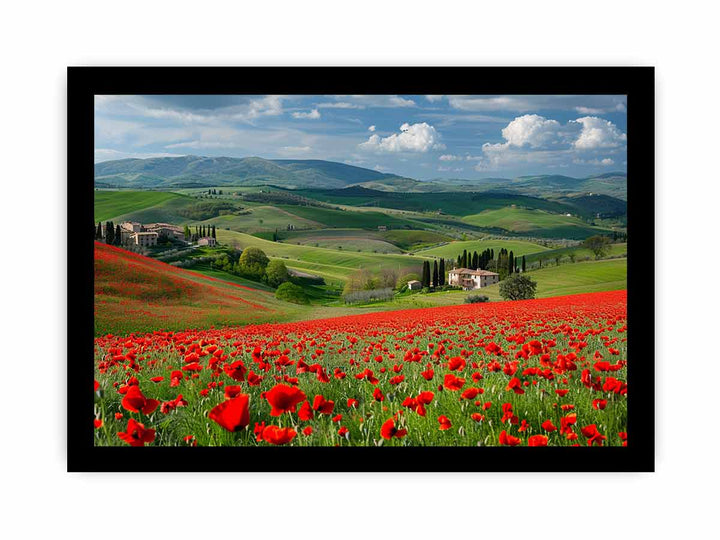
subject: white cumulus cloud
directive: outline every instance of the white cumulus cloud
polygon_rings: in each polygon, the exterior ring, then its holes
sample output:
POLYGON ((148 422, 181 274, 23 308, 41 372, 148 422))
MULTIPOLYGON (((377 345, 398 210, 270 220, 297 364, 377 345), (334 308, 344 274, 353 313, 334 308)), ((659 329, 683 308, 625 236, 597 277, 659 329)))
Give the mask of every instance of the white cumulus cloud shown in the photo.
POLYGON ((558 121, 545 118, 535 114, 528 114, 516 118, 511 122, 502 130, 502 134, 509 145, 518 146, 523 146, 527 145, 534 148, 547 147, 562 141, 561 125, 558 121))
POLYGON ((374 125, 372 125, 368 127, 368 129, 370 132, 374 132, 376 130, 376 126, 374 125))
POLYGON ((585 116, 574 121, 582 126, 580 134, 573 144, 574 148, 583 150, 601 148, 612 148, 620 146, 626 142, 627 138, 626 134, 622 133, 612 122, 593 116, 585 116))
POLYGON ((367 141, 359 145, 360 149, 376 152, 418 152, 422 153, 437 149, 444 149, 445 147, 440 141, 440 136, 433 126, 424 122, 414 124, 404 123, 400 128, 400 133, 395 133, 387 137, 381 137, 376 134, 372 135, 367 141))
POLYGON ((439 157, 440 162, 441 161, 458 161, 464 159, 460 156, 449 154, 444 154, 439 157))
POLYGON ((313 109, 308 112, 296 112, 292 113, 292 116, 297 119, 318 119, 322 117, 318 109, 313 109))

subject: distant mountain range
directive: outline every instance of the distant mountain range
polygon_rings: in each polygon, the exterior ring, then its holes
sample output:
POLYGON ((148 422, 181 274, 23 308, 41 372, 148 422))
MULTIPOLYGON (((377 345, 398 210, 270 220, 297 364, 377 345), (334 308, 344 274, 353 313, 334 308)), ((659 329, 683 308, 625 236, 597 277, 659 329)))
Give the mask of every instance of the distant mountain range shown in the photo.
POLYGON ((97 187, 136 188, 161 188, 270 185, 291 189, 307 188, 324 189, 337 189, 357 185, 380 191, 405 192, 480 191, 501 189, 539 196, 562 193, 598 193, 626 200, 626 173, 614 172, 583 178, 554 175, 523 176, 516 178, 490 178, 477 180, 457 179, 438 179, 431 181, 423 181, 336 162, 317 160, 269 160, 257 157, 241 158, 185 156, 160 158, 115 160, 95 164, 95 183, 97 187))

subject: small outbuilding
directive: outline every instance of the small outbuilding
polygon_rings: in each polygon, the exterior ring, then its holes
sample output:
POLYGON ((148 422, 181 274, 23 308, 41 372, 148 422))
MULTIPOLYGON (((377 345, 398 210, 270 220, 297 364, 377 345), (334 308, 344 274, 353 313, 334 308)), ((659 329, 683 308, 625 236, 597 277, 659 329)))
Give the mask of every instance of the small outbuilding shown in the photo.
POLYGON ((411 280, 407 282, 407 286, 409 290, 419 290, 423 287, 422 286, 421 282, 417 280, 411 280))
POLYGON ((211 237, 203 237, 198 240, 198 245, 200 246, 204 246, 215 247, 217 244, 216 239, 211 237))

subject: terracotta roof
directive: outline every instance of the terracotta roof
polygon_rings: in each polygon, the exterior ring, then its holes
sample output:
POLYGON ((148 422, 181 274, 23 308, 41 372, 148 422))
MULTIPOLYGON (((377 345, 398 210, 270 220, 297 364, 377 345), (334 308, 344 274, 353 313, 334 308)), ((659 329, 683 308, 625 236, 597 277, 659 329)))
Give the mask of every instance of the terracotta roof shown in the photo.
POLYGON ((498 276, 499 274, 490 271, 482 270, 475 270, 464 268, 451 269, 449 273, 466 274, 480 276, 498 276))

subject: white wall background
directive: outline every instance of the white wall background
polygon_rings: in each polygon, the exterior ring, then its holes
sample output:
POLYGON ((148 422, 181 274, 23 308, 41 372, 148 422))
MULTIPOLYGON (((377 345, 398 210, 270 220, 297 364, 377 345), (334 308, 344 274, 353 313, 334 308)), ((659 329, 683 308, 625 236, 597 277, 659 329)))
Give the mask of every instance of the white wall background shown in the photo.
MULTIPOLYGON (((718 296, 716 283, 718 210, 718 21, 708 2, 553 1, 473 2, 380 1, 346 2, 255 2, 122 1, 110 3, 94 1, 4 3, 0 29, 2 60, 0 211, 3 224, 0 379, 0 454, 0 529, 6 538, 42 538, 67 533, 70 538, 240 538, 255 534, 287 537, 460 537, 605 538, 712 537, 717 511, 718 449, 718 296), (657 472, 653 474, 559 475, 541 474, 427 475, 70 475, 65 472, 65 185, 65 69, 67 65, 655 65, 657 69, 657 472)), ((640 176, 630 182, 650 182, 640 176)))

